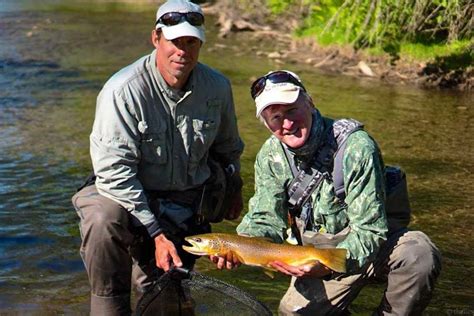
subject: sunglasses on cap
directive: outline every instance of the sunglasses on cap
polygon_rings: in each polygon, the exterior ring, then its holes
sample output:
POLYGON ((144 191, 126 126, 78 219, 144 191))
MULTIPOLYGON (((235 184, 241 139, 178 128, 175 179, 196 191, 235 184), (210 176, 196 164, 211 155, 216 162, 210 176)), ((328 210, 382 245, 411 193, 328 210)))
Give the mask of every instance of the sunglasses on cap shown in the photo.
POLYGON ((166 26, 173 26, 181 23, 185 21, 189 22, 192 26, 200 26, 204 24, 204 16, 197 12, 187 12, 183 13, 179 12, 170 12, 161 16, 155 24, 162 24, 166 26))
POLYGON ((264 89, 266 85, 267 80, 275 84, 288 82, 293 84, 302 88, 302 90, 306 92, 306 90, 301 81, 293 74, 287 71, 279 70, 281 71, 275 71, 265 75, 255 80, 251 86, 251 95, 253 99, 254 99, 260 95, 264 89))

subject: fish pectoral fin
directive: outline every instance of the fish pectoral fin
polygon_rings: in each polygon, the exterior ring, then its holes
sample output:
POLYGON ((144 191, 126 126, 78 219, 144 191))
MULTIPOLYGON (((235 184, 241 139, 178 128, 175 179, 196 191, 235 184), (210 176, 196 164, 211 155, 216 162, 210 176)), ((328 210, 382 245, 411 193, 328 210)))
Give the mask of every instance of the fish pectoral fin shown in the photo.
POLYGON ((235 256, 239 261, 240 262, 244 264, 245 264, 245 261, 242 256, 235 252, 233 252, 233 256, 235 256))
POLYGON ((299 266, 307 266, 311 268, 315 266, 315 265, 320 262, 317 260, 309 260, 311 261, 306 261, 303 263, 299 264, 299 266))
POLYGON ((264 269, 263 271, 265 275, 266 275, 272 279, 276 278, 275 277, 275 270, 268 269, 264 269))

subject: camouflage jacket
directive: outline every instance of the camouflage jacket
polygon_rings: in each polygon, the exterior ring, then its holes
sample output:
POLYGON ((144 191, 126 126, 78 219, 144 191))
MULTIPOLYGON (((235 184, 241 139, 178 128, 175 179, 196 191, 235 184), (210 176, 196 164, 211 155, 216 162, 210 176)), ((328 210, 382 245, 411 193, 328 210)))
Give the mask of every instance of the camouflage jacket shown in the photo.
MULTIPOLYGON (((377 144, 365 131, 361 130, 353 133, 349 136, 343 158, 344 182, 346 194, 345 200, 341 201, 336 197, 331 179, 325 179, 315 190, 312 195, 313 216, 315 223, 328 233, 335 234, 350 226, 350 231, 345 239, 336 246, 340 248, 348 249, 348 272, 354 272, 368 262, 374 259, 381 244, 386 240, 387 224, 384 206, 385 191, 383 173, 383 162, 377 144)), ((255 193, 249 202, 249 210, 237 228, 237 233, 253 236, 263 236, 272 238, 276 242, 283 242, 288 225, 286 184, 293 179, 290 167, 281 144, 276 137, 271 136, 264 144, 258 153, 255 164, 255 193)), ((323 117, 325 126, 331 126, 333 121, 323 117)))

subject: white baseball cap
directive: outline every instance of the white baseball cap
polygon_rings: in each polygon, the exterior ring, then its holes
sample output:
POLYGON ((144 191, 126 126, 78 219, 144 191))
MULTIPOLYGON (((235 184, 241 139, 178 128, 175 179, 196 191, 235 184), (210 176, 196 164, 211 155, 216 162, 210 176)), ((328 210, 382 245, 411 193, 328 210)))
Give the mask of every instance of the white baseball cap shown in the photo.
MULTIPOLYGON (((305 91, 303 87, 300 79, 297 75, 292 72, 285 70, 285 72, 292 76, 301 85, 298 85, 290 81, 278 82, 274 82, 267 78, 263 90, 255 97, 256 109, 256 117, 258 118, 261 114, 268 106, 276 104, 292 104, 297 101, 301 91, 305 91)), ((275 72, 270 72, 262 78, 265 78, 275 72)))
POLYGON ((159 7, 156 14, 156 29, 161 29, 165 38, 168 40, 172 40, 181 37, 186 36, 190 36, 195 37, 199 39, 203 42, 205 42, 205 31, 203 25, 196 26, 191 24, 184 18, 181 22, 175 25, 166 25, 160 22, 160 18, 164 15, 172 12, 183 13, 194 12, 203 15, 203 12, 200 6, 187 0, 169 0, 159 7))
POLYGON ((259 117, 263 110, 264 110, 269 106, 275 104, 292 104, 296 102, 301 92, 305 93, 306 91, 300 78, 295 73, 288 70, 274 70, 259 78, 252 84, 251 91, 252 96, 257 95, 255 98, 255 104, 257 108, 256 116, 259 117))

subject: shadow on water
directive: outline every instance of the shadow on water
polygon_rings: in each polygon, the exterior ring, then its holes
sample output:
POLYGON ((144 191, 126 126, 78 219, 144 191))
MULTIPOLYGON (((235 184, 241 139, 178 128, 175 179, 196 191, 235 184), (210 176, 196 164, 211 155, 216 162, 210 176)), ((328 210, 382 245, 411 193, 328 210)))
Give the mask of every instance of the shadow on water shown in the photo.
MULTIPOLYGON (((0 134, 0 289, 0 312, 51 314, 75 314, 87 312, 88 284, 78 252, 79 240, 76 215, 70 203, 70 197, 89 171, 88 141, 97 93, 110 75, 151 50, 148 38, 153 24, 155 5, 147 3, 135 4, 88 3, 77 1, 5 1, 0 3, 0 134)), ((444 255, 444 268, 427 314, 472 313, 474 296, 468 276, 474 273, 471 230, 472 226, 474 153, 474 113, 472 96, 443 91, 421 91, 408 86, 391 86, 367 79, 363 80, 320 73, 303 65, 275 63, 255 55, 258 51, 287 49, 271 41, 259 41, 247 33, 235 34, 224 40, 216 38, 211 17, 207 21, 208 39, 201 52, 201 60, 225 73, 232 80, 240 131, 247 146, 242 161, 242 172, 245 182, 243 199, 248 200, 253 192, 253 163, 257 150, 269 134, 254 116, 254 106, 249 94, 249 85, 259 75, 276 68, 295 70, 302 78, 322 113, 334 117, 353 117, 365 123, 367 129, 378 141, 387 163, 400 165, 407 170, 413 209, 412 227, 429 233, 444 255)), ((279 275, 272 281, 256 268, 244 267, 231 271, 219 271, 205 259, 201 259, 197 265, 198 270, 249 291, 275 311, 289 282, 288 278, 279 275)), ((376 286, 363 291, 352 307, 355 314, 368 314, 378 302, 383 289, 376 286)), ((215 231, 233 232, 237 223, 225 222, 215 226, 215 231)))

